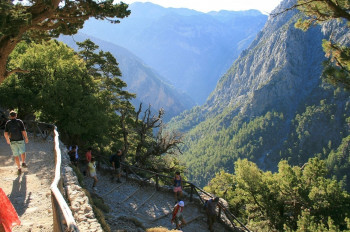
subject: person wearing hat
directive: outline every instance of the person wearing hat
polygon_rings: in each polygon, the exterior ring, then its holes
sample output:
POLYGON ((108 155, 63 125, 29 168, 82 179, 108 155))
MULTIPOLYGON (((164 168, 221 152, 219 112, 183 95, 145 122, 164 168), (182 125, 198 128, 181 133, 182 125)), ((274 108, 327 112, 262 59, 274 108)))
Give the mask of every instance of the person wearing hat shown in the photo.
POLYGON ((15 163, 17 164, 18 170, 18 174, 22 173, 21 172, 20 160, 19 156, 21 156, 22 163, 22 167, 27 167, 26 162, 26 156, 25 143, 28 143, 28 138, 23 121, 19 119, 17 119, 17 114, 15 111, 11 111, 10 114, 10 120, 7 121, 5 125, 5 129, 4 136, 7 142, 10 146, 14 157, 15 163))
POLYGON ((172 215, 171 223, 176 223, 176 229, 180 229, 180 227, 181 227, 186 224, 186 223, 183 217, 184 203, 183 201, 179 201, 175 206, 173 210, 172 215), (180 223, 181 221, 181 225, 180 223))
POLYGON ((206 204, 207 221, 209 229, 212 232, 213 230, 213 225, 216 220, 217 216, 216 209, 218 205, 219 199, 220 198, 216 197, 213 199, 209 199, 206 204))

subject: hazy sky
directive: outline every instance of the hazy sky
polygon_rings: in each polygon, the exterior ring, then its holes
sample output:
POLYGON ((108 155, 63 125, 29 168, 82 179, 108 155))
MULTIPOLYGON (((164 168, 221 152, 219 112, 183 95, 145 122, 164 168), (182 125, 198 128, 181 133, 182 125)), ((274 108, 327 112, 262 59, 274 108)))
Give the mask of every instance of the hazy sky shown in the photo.
POLYGON ((185 8, 193 9, 198 11, 207 12, 211 11, 228 10, 237 11, 241 10, 256 9, 261 11, 261 12, 266 14, 272 11, 282 0, 124 0, 122 1, 128 4, 135 2, 152 2, 155 4, 160 5, 164 7, 185 8))

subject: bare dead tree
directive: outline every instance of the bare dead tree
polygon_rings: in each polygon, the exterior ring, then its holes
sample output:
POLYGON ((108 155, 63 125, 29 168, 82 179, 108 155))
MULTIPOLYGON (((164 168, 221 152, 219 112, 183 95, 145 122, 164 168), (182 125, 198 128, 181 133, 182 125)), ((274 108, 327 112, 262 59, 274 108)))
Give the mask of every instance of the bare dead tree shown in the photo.
POLYGON ((160 157, 165 154, 174 154, 181 153, 179 146, 182 142, 182 134, 175 132, 170 132, 165 130, 165 126, 163 123, 164 110, 162 109, 159 110, 157 115, 152 115, 151 110, 151 105, 148 106, 141 119, 140 117, 142 110, 142 103, 141 103, 137 112, 136 113, 136 128, 135 130, 139 139, 136 149, 135 160, 137 164, 143 166, 154 157, 160 157), (155 137, 153 134, 154 129, 159 129, 155 137))

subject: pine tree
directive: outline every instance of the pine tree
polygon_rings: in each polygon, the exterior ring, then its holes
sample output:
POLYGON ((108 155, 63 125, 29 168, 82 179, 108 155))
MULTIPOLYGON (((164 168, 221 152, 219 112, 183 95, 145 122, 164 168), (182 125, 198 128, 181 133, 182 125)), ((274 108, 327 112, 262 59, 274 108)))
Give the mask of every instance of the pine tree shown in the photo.
POLYGON ((57 37, 61 34, 70 35, 77 33, 78 29, 82 28, 85 21, 91 17, 102 20, 107 20, 113 23, 120 23, 116 18, 125 18, 131 13, 127 9, 128 5, 123 3, 113 4, 113 0, 90 1, 80 0, 73 1, 53 0, 42 1, 42 0, 19 1, 13 0, 5 0, 0 2, 0 83, 11 74, 15 72, 24 72, 28 71, 19 68, 15 68, 11 70, 7 70, 6 66, 8 61, 9 56, 19 42, 26 38, 34 39, 37 41, 57 37))

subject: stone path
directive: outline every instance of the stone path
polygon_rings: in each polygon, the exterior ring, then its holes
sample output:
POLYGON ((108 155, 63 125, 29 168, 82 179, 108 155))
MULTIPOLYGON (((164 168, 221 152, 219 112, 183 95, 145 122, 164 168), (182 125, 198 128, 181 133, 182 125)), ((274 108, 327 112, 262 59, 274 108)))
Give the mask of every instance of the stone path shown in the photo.
POLYGON ((53 221, 50 186, 54 175, 54 164, 53 141, 45 141, 45 142, 29 137, 29 144, 27 144, 27 162, 28 168, 22 168, 22 175, 17 175, 17 166, 16 166, 9 146, 6 142, 3 136, 3 131, 0 131, 0 186, 4 191, 12 203, 18 214, 21 224, 20 226, 15 226, 13 229, 14 232, 24 232, 28 231, 39 232, 53 232, 53 221))
MULTIPOLYGON (((110 225, 112 231, 129 231, 134 232, 143 231, 147 228, 159 227, 161 226, 170 229, 174 229, 176 226, 171 224, 171 213, 175 203, 174 197, 172 191, 156 191, 154 186, 145 186, 141 187, 138 183, 130 180, 126 181, 123 177, 121 185, 110 181, 110 176, 97 173, 99 181, 97 184, 97 190, 95 193, 104 199, 104 202, 110 206, 111 212, 106 215, 107 221, 110 225)), ((199 206, 185 199, 184 219, 189 223, 182 230, 185 232, 205 232, 209 231, 207 227, 205 211, 199 206)), ((224 232, 229 231, 219 223, 215 223, 215 232, 224 232)), ((89 178, 85 178, 85 183, 90 192, 93 180, 89 178)))

